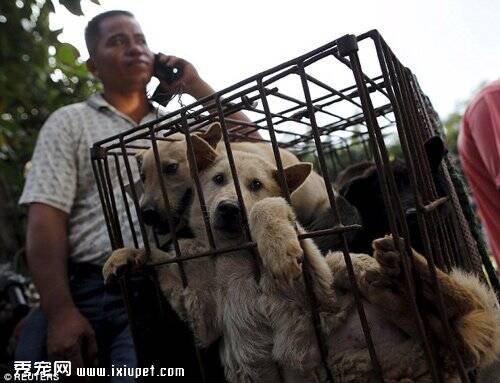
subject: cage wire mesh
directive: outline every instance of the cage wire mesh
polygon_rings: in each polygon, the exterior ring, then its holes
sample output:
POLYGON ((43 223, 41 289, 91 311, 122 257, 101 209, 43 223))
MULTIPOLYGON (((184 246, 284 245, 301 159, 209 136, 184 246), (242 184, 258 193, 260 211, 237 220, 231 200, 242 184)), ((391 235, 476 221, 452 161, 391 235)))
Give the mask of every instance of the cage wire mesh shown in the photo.
MULTIPOLYGON (((485 255, 481 254, 464 209, 469 209, 450 177, 450 162, 446 161, 434 171, 425 146, 427 141, 440 132, 435 113, 411 71, 402 65, 376 30, 357 36, 347 35, 295 59, 242 81, 228 88, 138 127, 96 143, 91 150, 93 167, 112 248, 130 247, 150 249, 163 246, 159 237, 144 224, 139 201, 141 190, 136 154, 144 149, 153 148, 158 173, 161 179, 159 142, 172 140, 175 134, 182 134, 185 138, 193 186, 204 206, 202 187, 194 160, 191 135, 201 131, 217 120, 220 124, 240 204, 244 207, 231 149, 232 140, 263 141, 272 146, 283 186, 283 165, 279 148, 289 149, 304 161, 312 162, 316 171, 323 177, 334 216, 331 226, 301 234, 301 238, 338 237, 354 292, 358 312, 376 375, 382 381, 378 359, 357 287, 350 255, 352 240, 363 225, 343 221, 337 211, 335 186, 340 189, 339 178, 345 177, 345 169, 367 160, 376 167, 389 231, 396 237, 404 237, 404 251, 410 255, 410 244, 420 242, 420 250, 427 259, 437 298, 437 304, 445 335, 454 343, 436 276, 436 268, 447 271, 455 266, 484 278, 482 267, 485 262, 491 284, 498 283, 485 255), (393 165, 396 157, 403 158, 408 185, 406 192, 401 192, 400 181, 393 165), (234 113, 242 110, 252 122, 235 120, 234 113), (252 132, 258 132, 263 139, 253 138, 252 132), (131 237, 131 244, 123 239, 131 237)), ((410 304, 422 342, 432 381, 442 381, 432 340, 428 335, 421 311, 418 287, 419 276, 415 273, 410 256, 402 257, 407 287, 412 293, 410 304)), ((210 250, 201 254, 186 256, 180 253, 174 217, 169 214, 168 221, 171 243, 177 254, 175 261, 181 265, 197 257, 214 256, 234 249, 217 249, 206 213, 204 218, 210 250)), ((129 311, 136 347, 142 349, 137 317, 141 315, 132 303, 129 272, 120 279, 129 311)), ((311 309, 323 363, 328 352, 323 338, 313 294, 311 290, 311 309)), ((464 383, 471 379, 464 367, 457 349, 453 346, 458 375, 464 383)), ((192 356, 200 370, 200 381, 208 381, 201 351, 197 349, 192 356)), ((243 224, 249 241, 238 248, 255 252, 256 244, 250 239, 248 222, 245 218, 243 224)), ((159 185, 168 212, 172 208, 166 186, 162 180, 159 185)), ((290 191, 282 187, 283 196, 290 202, 290 191)), ((160 317, 170 309, 164 305, 160 317)), ((189 285, 189 280, 183 275, 184 286, 189 285)), ((327 371, 327 377, 333 382, 331 373, 327 371)))

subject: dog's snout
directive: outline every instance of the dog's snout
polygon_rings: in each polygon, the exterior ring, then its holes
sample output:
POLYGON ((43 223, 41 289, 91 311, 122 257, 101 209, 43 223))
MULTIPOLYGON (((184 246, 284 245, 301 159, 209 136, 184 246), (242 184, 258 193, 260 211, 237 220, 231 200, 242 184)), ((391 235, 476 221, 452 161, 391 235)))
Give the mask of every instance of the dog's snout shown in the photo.
POLYGON ((237 203, 230 201, 223 201, 218 204, 216 209, 215 220, 215 228, 223 231, 227 233, 236 234, 241 233, 241 220, 242 220, 240 207, 237 203))
POLYGON ((141 210, 141 212, 142 218, 144 223, 149 226, 153 226, 158 224, 161 220, 160 216, 156 210, 150 207, 146 207, 141 210))
POLYGON ((238 217, 240 213, 240 209, 238 205, 232 202, 224 201, 219 204, 217 208, 217 212, 224 218, 229 219, 238 217))

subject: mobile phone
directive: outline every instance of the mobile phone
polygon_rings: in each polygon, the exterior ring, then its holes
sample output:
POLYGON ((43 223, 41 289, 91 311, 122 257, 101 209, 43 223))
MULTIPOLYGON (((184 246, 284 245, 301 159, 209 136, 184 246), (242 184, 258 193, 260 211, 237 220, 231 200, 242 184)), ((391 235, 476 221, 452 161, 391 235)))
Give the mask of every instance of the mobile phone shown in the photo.
POLYGON ((169 66, 163 63, 159 59, 159 54, 155 54, 154 59, 153 75, 161 81, 166 82, 164 83, 170 84, 174 83, 180 76, 181 72, 179 68, 169 66))

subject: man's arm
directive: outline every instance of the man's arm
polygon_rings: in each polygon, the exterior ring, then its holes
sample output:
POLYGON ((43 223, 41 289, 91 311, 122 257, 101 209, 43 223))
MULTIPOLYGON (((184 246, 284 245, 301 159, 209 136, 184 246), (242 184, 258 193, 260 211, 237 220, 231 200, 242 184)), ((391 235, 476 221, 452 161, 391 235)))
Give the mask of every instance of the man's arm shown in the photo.
POLYGON ((97 350, 94 332, 88 321, 83 317, 74 304, 69 288, 67 268, 67 228, 68 214, 58 209, 42 203, 31 203, 28 210, 27 240, 26 247, 28 265, 41 299, 41 307, 47 319, 48 326, 47 343, 48 354, 51 359, 71 361, 74 368, 82 367, 95 359, 97 350))
MULTIPOLYGON (((169 56, 161 55, 160 60, 165 64, 172 67, 178 67, 181 71, 181 75, 178 80, 171 84, 162 84, 163 89, 168 92, 176 90, 180 87, 180 91, 189 94, 197 100, 201 99, 215 93, 214 89, 200 77, 197 71, 192 64, 185 60, 174 56, 169 56)), ((262 138, 259 132, 250 127, 237 128, 237 133, 243 135, 247 135, 251 138, 262 139, 262 138)), ((241 111, 240 111, 226 117, 232 118, 230 119, 249 123, 253 122, 241 111)), ((239 127, 238 123, 227 123, 229 130, 239 127)))

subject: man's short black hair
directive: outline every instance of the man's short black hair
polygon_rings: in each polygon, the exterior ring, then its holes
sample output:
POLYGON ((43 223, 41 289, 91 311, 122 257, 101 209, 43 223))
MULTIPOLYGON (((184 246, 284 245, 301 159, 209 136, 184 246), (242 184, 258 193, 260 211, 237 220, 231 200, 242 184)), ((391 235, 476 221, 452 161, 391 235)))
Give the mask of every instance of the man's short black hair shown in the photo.
POLYGON ((100 38, 100 25, 103 20, 113 17, 118 16, 127 16, 133 18, 135 17, 131 12, 122 10, 111 10, 99 14, 92 18, 88 23, 85 29, 85 39, 87 48, 90 56, 95 52, 100 38))

